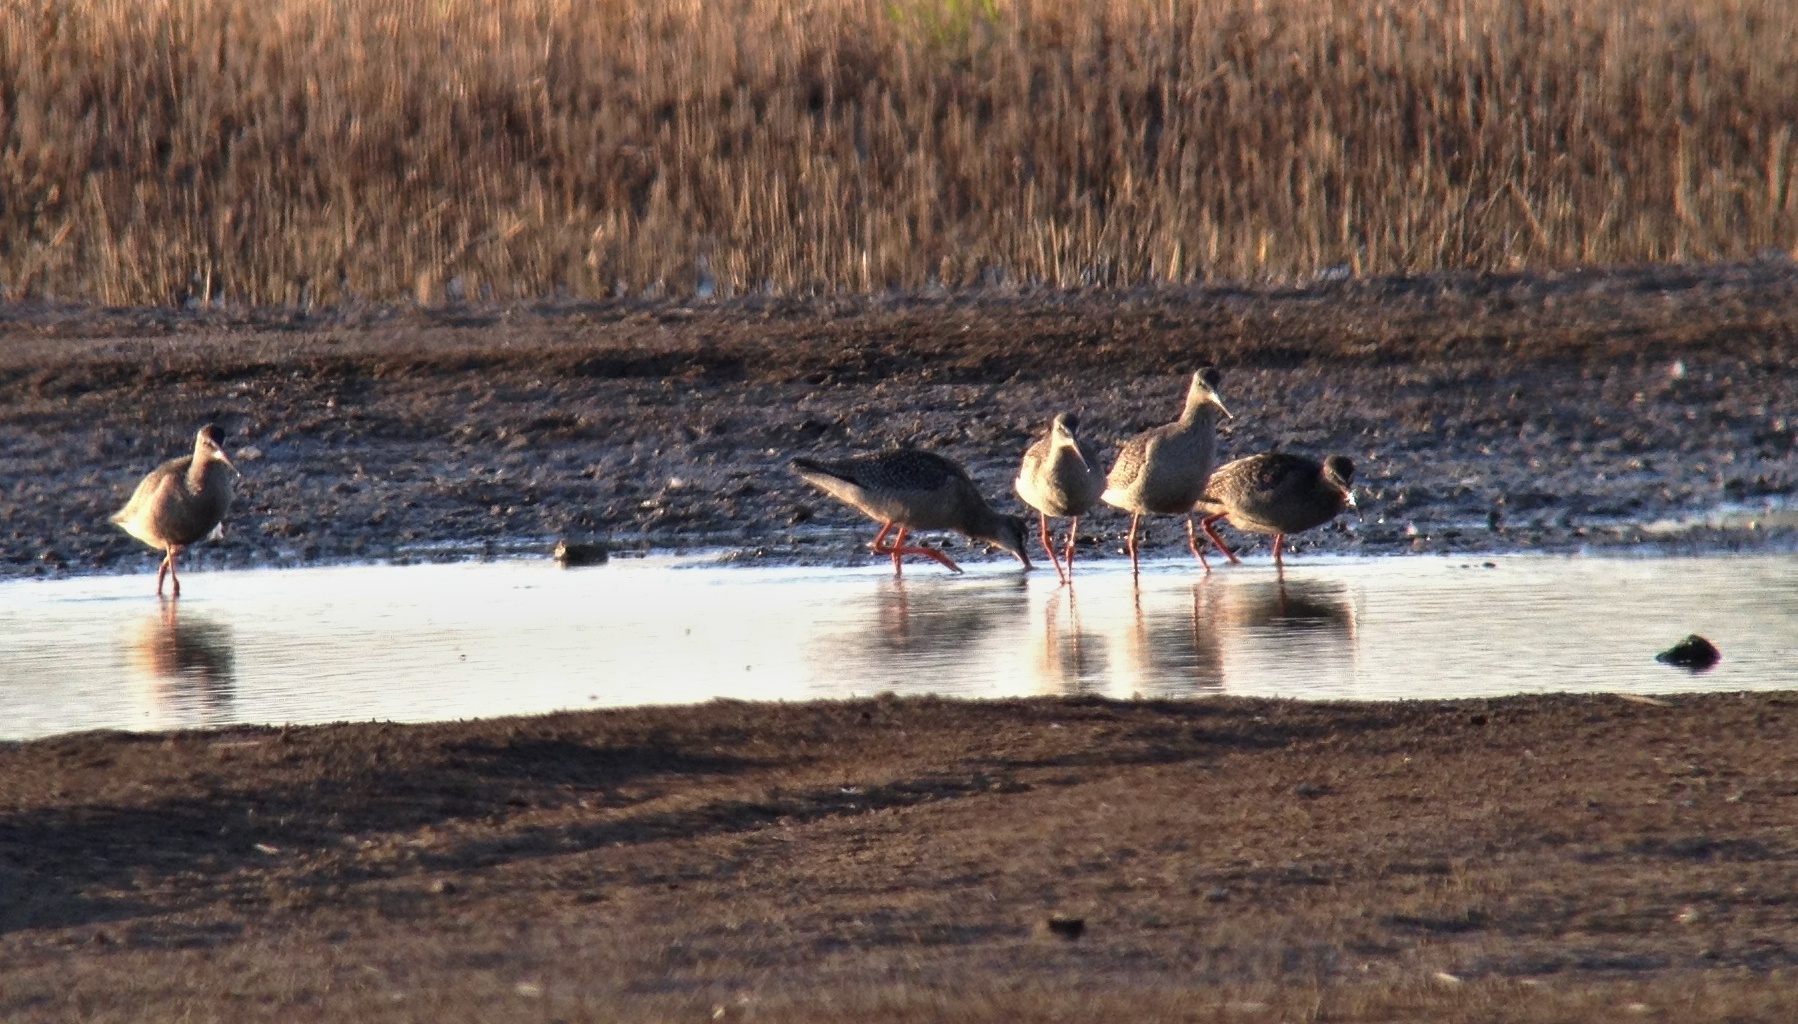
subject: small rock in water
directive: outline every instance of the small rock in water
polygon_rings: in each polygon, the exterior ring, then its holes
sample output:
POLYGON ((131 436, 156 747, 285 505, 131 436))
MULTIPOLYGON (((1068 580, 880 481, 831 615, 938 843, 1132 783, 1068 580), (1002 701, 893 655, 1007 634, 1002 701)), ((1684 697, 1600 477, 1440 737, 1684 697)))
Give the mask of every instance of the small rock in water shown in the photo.
POLYGON ((604 564, 609 560, 609 550, 603 541, 572 541, 564 539, 559 541, 552 554, 555 560, 565 567, 577 567, 604 564))
POLYGON ((1712 642, 1701 636, 1694 634, 1688 636, 1673 647, 1656 655, 1656 660, 1665 664, 1688 669, 1695 672, 1705 671, 1714 666, 1720 659, 1720 651, 1712 642))
POLYGON ((1068 941, 1076 940, 1083 934, 1085 925, 1084 919, 1060 914, 1055 914, 1044 920, 1042 927, 1045 934, 1057 936, 1068 941))

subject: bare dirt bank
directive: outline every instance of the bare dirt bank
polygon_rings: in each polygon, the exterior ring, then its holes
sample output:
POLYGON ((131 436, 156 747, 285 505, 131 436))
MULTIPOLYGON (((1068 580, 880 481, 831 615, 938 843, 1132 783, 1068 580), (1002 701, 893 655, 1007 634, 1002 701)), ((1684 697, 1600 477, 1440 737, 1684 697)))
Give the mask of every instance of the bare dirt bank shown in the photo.
MULTIPOLYGON (((1671 547, 1792 545, 1778 510, 1797 486, 1798 270, 1772 263, 1504 278, 1470 276, 1341 283, 1308 289, 746 301, 699 307, 621 303, 550 308, 213 312, 23 308, 0 309, 0 572, 12 575, 148 568, 155 559, 104 521, 150 465, 187 449, 198 423, 220 420, 247 478, 226 539, 196 552, 201 564, 252 564, 512 550, 545 552, 559 534, 597 534, 625 547, 724 547, 743 557, 856 559, 869 534, 855 516, 810 492, 784 468, 790 456, 926 444, 967 462, 990 495, 1020 510, 1008 487, 1021 451, 1054 411, 1074 408, 1101 447, 1175 414, 1186 371, 1214 360, 1237 418, 1224 429, 1228 457, 1272 447, 1351 454, 1359 466, 1364 513, 1300 543, 1350 551, 1540 548, 1649 543, 1671 547), (1721 507, 1746 510, 1730 520, 1708 519, 1721 507)), ((1094 555, 1116 553, 1123 518, 1086 519, 1094 555)))
POLYGON ((1781 695, 1723 695, 1638 702, 1603 696, 1346 706, 1231 699, 1163 703, 1057 699, 986 703, 916 700, 774 706, 727 703, 424 726, 358 725, 159 736, 87 734, 0 748, 0 1017, 37 1020, 1228 1020, 1232 1021, 1787 1020, 1797 1011, 1798 889, 1796 709, 1781 695), (1049 929, 1055 915, 1083 922, 1077 939, 1049 929))

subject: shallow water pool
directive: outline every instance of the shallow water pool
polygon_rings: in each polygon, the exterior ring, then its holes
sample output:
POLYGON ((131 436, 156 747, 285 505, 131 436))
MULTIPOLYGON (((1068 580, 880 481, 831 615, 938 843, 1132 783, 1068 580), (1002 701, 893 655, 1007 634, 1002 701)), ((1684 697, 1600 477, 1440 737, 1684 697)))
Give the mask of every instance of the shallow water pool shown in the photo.
POLYGON ((1296 558, 1281 577, 1266 560, 1199 575, 1187 560, 1148 564, 1136 585, 1121 560, 1085 563, 1071 592, 1050 574, 987 563, 959 577, 925 564, 894 581, 889 567, 737 567, 674 557, 627 559, 577 571, 538 561, 189 572, 180 603, 157 601, 153 575, 0 583, 0 738, 19 739, 94 728, 138 729, 375 719, 417 721, 712 699, 799 700, 894 692, 979 698, 1037 694, 1186 697, 1225 693, 1323 699, 1443 698, 1553 691, 1660 692, 1798 688, 1798 560, 1788 556, 1728 556, 1670 559, 1516 556, 1471 559, 1412 556, 1369 559, 1296 558), (1696 675, 1655 663, 1652 655, 1693 631, 1710 637, 1725 653, 1716 669, 1696 675))

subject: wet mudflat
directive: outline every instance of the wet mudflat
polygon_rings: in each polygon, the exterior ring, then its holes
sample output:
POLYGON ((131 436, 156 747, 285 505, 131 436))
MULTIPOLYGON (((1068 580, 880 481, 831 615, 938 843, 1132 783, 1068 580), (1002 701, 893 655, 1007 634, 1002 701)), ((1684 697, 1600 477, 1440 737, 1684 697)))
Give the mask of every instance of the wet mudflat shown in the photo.
POLYGON ((0 740, 96 728, 152 729, 369 720, 412 722, 722 699, 790 701, 895 694, 987 699, 1048 694, 1183 698, 1236 695, 1321 699, 1432 699, 1563 691, 1633 693, 1798 689, 1798 559, 1760 555, 1660 558, 1498 555, 1492 556, 1297 557, 1282 575, 1263 557, 1203 576, 1189 558, 1155 563, 1133 581, 1122 558, 1084 564, 1071 592, 1049 575, 993 561, 959 577, 927 564, 896 580, 885 562, 855 566, 719 565, 715 556, 620 558, 603 567, 565 571, 546 560, 428 565, 194 572, 179 604, 145 596, 146 576, 94 576, 0 584, 0 740), (1692 631, 1723 646, 1724 661, 1703 675, 1671 670, 1651 657, 1692 631))
MULTIPOLYGON (((971 702, 916 697, 791 705, 720 702, 452 723, 72 735, 0 748, 0 1015, 22 1019, 611 1020, 1792 1020, 1798 751, 1788 695, 1765 693, 1309 703, 1249 697, 1132 701, 1079 695, 971 702), (1085 921, 1071 942, 1044 929, 1052 913, 1085 921)), ((103 522, 142 473, 217 418, 247 478, 225 540, 198 550, 181 616, 221 630, 161 646, 153 598, 133 607, 150 644, 113 634, 110 656, 204 673, 242 632, 204 594, 214 569, 537 551, 576 532, 654 551, 729 548, 735 561, 801 568, 852 563, 872 532, 792 479, 785 460, 920 442, 967 462, 989 495, 1004 495, 1022 447, 1054 410, 1072 407, 1103 447, 1168 417, 1195 362, 1219 362, 1234 411, 1221 443, 1227 457, 1274 446, 1355 457, 1364 514, 1302 538, 1301 555, 1457 552, 1792 552, 1798 274, 1774 264, 1497 278, 1467 277, 1141 295, 1038 295, 299 312, 16 309, 0 315, 0 572, 56 580, 153 568, 154 559, 103 522)), ((1191 586, 1182 603, 1144 604, 1151 651, 1191 632, 1191 586)), ((1122 518, 1082 523, 1096 565, 1114 561, 1122 518)), ((1025 621, 1048 610, 1031 589, 1025 621)))
MULTIPOLYGON (((1023 449, 1056 411, 1075 411, 1107 464, 1118 441, 1174 417, 1196 364, 1217 362, 1234 418, 1219 433, 1226 459, 1274 447, 1354 458, 1363 513, 1300 538, 1300 548, 1351 553, 1585 549, 1593 546, 1794 549, 1789 499, 1798 485, 1798 375, 1789 373, 1798 332, 1798 268, 1773 263, 1508 277, 1446 276, 1287 288, 740 301, 692 306, 627 302, 486 308, 200 311, 11 307, 0 310, 0 493, 0 574, 50 576, 153 565, 153 557, 104 520, 152 465, 190 449, 197 424, 217 419, 246 478, 224 540, 195 550, 196 564, 281 565, 464 552, 547 551, 560 534, 599 535, 627 548, 732 547, 746 560, 834 559, 867 543, 856 516, 817 494, 786 469, 794 454, 832 457, 910 442, 962 460, 1002 510, 1022 510, 1009 488, 1023 449)), ((1105 512, 1082 521, 1093 550, 1116 551, 1128 519, 1105 512)), ((1150 543, 1172 554, 1184 541, 1164 526, 1150 543)))

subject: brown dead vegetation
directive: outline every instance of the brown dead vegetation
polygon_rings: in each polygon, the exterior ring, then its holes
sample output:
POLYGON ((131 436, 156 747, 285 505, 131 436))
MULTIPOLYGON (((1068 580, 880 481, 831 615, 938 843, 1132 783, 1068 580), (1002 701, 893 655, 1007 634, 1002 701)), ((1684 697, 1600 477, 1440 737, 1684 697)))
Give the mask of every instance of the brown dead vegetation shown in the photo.
POLYGON ((654 0, 338 0, 18 1, 0 6, 0 298, 58 297, 119 305, 215 301, 309 307, 360 298, 436 302, 564 295, 860 292, 991 283, 1077 287, 1401 272, 1738 259, 1798 246, 1798 18, 1785 0, 1425 0, 1260 0, 1062 3, 1039 0, 654 0))

